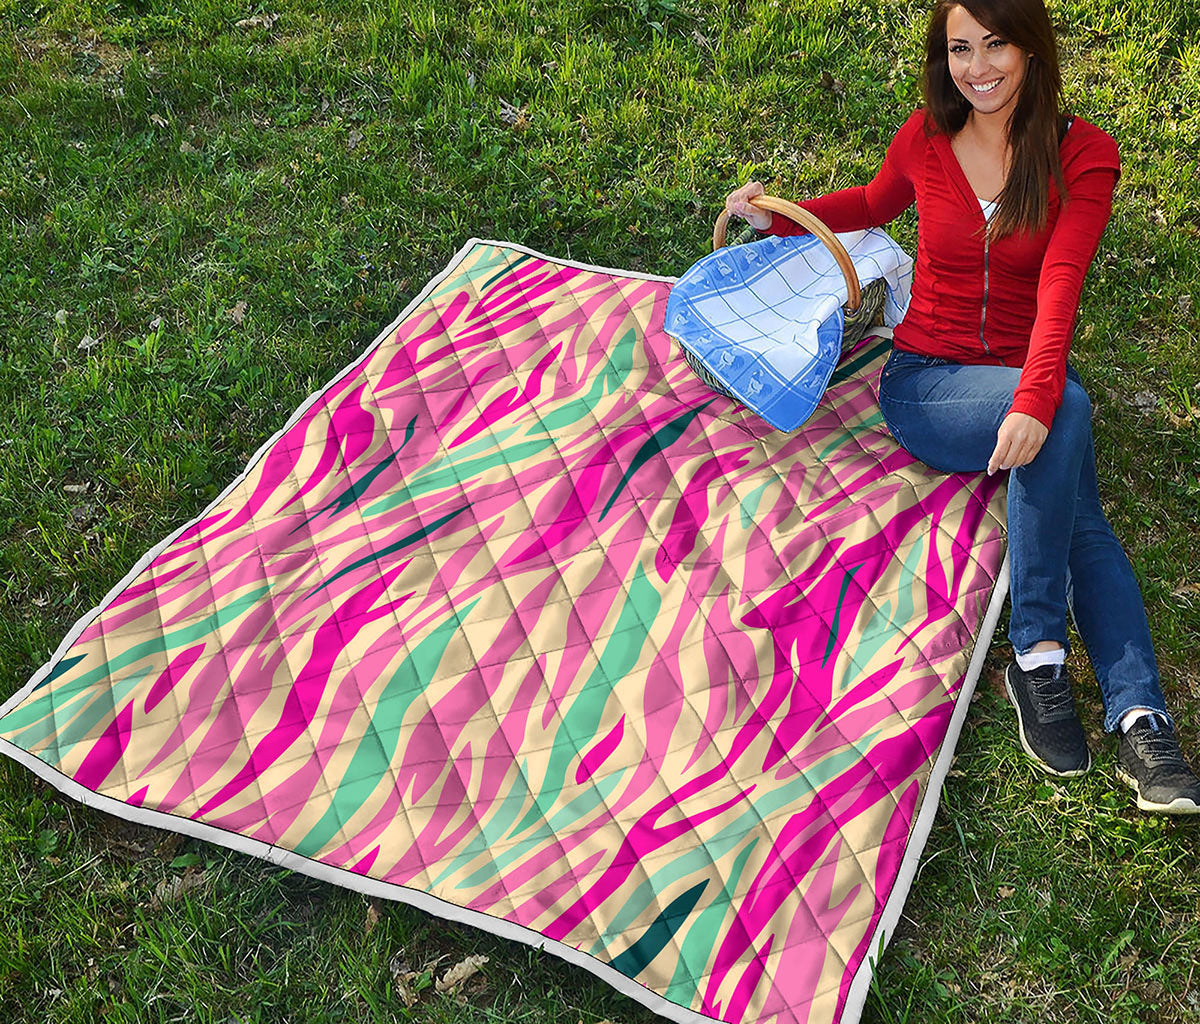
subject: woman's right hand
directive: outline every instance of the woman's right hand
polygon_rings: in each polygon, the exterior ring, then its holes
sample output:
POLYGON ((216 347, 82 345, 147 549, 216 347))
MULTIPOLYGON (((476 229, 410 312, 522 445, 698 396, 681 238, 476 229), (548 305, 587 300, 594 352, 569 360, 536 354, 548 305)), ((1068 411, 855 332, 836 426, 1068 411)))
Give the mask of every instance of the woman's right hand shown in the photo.
POLYGON ((725 209, 732 216, 741 217, 750 223, 756 230, 763 231, 769 230, 773 221, 773 213, 753 206, 749 201, 752 197, 762 195, 765 190, 760 182, 751 180, 728 195, 725 202, 725 209))

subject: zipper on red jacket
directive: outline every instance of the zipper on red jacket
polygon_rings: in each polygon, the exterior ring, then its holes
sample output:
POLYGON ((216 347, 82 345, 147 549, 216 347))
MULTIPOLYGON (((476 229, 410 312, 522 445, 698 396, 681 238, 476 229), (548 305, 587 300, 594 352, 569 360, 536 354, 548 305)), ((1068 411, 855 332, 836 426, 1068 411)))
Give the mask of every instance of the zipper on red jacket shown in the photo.
MULTIPOLYGON (((985 216, 984 255, 984 265, 983 300, 981 308, 981 319, 979 335, 984 352, 990 356, 992 354, 984 335, 986 316, 986 310, 989 288, 989 226, 985 216)), ((1005 365, 1003 358, 998 357, 1000 365, 1005 365)))

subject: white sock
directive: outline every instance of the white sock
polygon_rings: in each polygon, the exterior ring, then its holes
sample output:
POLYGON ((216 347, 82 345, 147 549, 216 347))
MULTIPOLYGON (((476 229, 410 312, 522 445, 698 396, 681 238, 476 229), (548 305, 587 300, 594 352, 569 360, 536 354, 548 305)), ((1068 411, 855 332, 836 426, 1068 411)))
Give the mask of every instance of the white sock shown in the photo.
POLYGON ((1022 671, 1029 672, 1036 668, 1048 665, 1060 665, 1065 663, 1065 649, 1060 647, 1052 650, 1016 655, 1017 664, 1022 671))
POLYGON ((1137 708, 1131 710, 1124 715, 1120 721, 1120 728, 1122 732, 1125 732, 1143 716, 1151 716, 1155 719, 1161 721, 1161 717, 1156 713, 1143 708, 1137 708))

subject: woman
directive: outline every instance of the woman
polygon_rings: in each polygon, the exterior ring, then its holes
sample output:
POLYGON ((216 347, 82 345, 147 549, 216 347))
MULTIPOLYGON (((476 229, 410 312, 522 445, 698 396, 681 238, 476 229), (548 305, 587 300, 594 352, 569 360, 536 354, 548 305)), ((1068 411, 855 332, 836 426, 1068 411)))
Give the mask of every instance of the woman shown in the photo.
MULTIPOLYGON (((1042 0, 939 0, 927 30, 923 90, 925 103, 899 129, 876 176, 868 185, 842 190, 800 204, 840 232, 886 224, 916 201, 919 221, 918 254, 911 302, 879 381, 881 407, 890 432, 913 456, 946 473, 1010 470, 1007 502, 1012 602, 1009 632, 1016 658, 1006 671, 1006 687, 1016 709, 1022 747, 1044 771, 1059 776, 1081 776, 1093 763, 1074 705, 1067 666, 1069 606, 1100 683, 1107 732, 1119 730, 1117 774, 1134 789, 1141 809, 1178 814, 1200 813, 1200 782, 1183 757, 1162 695, 1144 607, 1134 574, 1099 505, 1088 397, 1067 359, 1082 283, 1109 218, 1120 167, 1116 143, 1096 125, 1060 114, 1061 83, 1054 34, 1042 0)), ((796 223, 749 204, 764 188, 753 180, 729 195, 725 207, 760 230, 783 236, 804 233, 796 223)))

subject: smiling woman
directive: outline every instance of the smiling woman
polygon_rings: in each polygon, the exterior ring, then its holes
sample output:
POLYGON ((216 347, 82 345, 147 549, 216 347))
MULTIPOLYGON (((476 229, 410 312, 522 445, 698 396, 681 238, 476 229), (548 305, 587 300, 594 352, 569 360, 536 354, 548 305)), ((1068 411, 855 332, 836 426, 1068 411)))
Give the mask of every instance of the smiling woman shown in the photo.
MULTIPOLYGON (((872 182, 798 204, 839 232, 885 225, 915 202, 918 212, 918 252, 910 306, 894 333, 894 351, 881 372, 880 403, 888 428, 900 444, 931 467, 949 472, 1011 471, 1007 495, 1012 610, 1008 632, 1017 656, 1006 672, 1006 688, 1016 709, 1020 745, 1044 772, 1061 778, 1082 775, 1093 765, 1066 668, 1068 611, 1072 613, 1100 684, 1107 731, 1119 733, 1117 775, 1135 791, 1140 809, 1177 814, 1200 814, 1200 781, 1182 756, 1165 703, 1138 582, 1099 504, 1089 398, 1068 359, 1083 282, 1110 216, 1121 164, 1115 141, 1102 129, 1064 111, 1055 35, 1042 0, 939 0, 925 32, 924 103, 900 128, 872 182)), ((729 195, 725 208, 777 236, 804 233, 797 224, 752 205, 764 187, 751 181, 729 195)))

